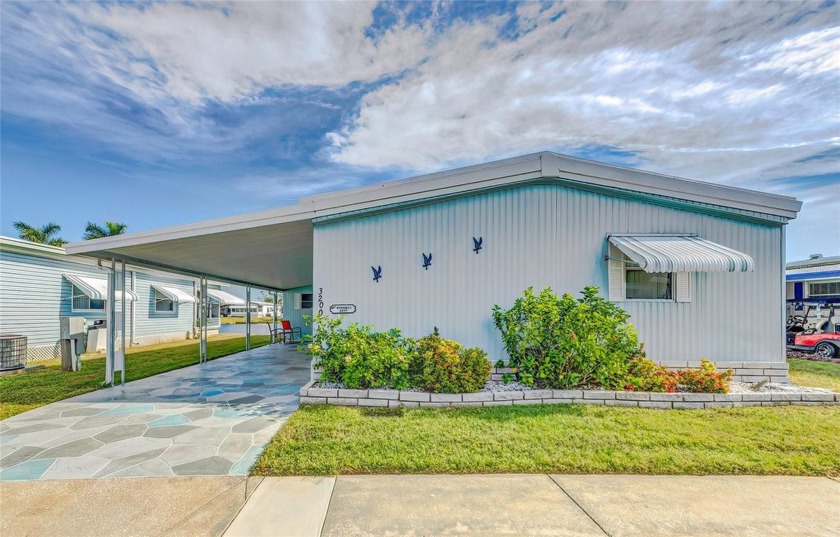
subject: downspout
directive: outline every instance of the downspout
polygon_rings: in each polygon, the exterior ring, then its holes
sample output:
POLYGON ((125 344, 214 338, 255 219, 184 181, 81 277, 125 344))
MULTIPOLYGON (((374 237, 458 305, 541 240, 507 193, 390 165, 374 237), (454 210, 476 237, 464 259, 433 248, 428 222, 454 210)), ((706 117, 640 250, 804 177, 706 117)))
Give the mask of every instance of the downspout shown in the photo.
POLYGON ((780 261, 781 283, 780 325, 781 331, 781 358, 783 363, 787 363, 786 330, 786 241, 786 224, 781 226, 780 239, 780 261))

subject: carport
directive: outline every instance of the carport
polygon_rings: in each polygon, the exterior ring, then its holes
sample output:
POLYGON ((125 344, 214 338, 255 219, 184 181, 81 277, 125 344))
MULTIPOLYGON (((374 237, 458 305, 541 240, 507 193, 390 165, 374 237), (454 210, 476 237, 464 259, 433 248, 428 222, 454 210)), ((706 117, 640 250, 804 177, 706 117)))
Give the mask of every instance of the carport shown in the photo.
MULTIPOLYGON (((246 301, 250 306, 252 286, 271 290, 277 303, 277 293, 290 288, 311 284, 313 261, 313 240, 312 221, 315 212, 294 206, 193 224, 68 244, 66 252, 98 258, 100 265, 109 270, 106 299, 107 337, 106 383, 114 384, 115 371, 121 371, 125 379, 125 322, 121 310, 126 302, 126 264, 196 277, 200 283, 198 306, 199 364, 207 360, 207 313, 212 290, 208 291, 208 279, 246 286, 246 301)), ((251 347, 251 313, 246 307, 246 351, 251 347)), ((277 312, 275 307, 273 319, 275 331, 277 327, 277 312)))

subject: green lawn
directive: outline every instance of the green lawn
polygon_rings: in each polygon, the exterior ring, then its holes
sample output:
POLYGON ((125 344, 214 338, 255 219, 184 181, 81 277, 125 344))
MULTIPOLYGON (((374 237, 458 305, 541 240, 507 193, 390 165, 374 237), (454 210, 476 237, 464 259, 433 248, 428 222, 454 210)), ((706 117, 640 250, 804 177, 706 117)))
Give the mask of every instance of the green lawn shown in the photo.
POLYGON ((753 407, 706 410, 664 410, 580 405, 543 405, 446 409, 377 409, 305 405, 291 416, 259 460, 252 473, 265 476, 354 474, 567 473, 818 475, 840 476, 840 407, 753 407))
MULTIPOLYGON (((105 372, 105 357, 99 356, 84 360, 82 370, 77 372, 62 372, 59 365, 54 363, 40 370, 0 377, 0 420, 49 403, 96 390, 101 388, 105 372)), ((129 350, 126 357, 127 382, 196 364, 198 360, 198 342, 193 340, 174 344, 159 345, 149 349, 142 348, 129 350)), ((210 339, 207 350, 209 359, 218 358, 244 350, 244 337, 210 339)), ((253 348, 268 344, 269 336, 256 336, 251 338, 253 348)))
MULTIPOLYGON (((221 317, 219 322, 223 325, 238 324, 246 324, 246 321, 244 317, 221 317)), ((273 323, 273 317, 252 317, 251 322, 252 325, 266 323, 273 323)), ((278 318, 278 326, 280 322, 280 318, 278 318)))
POLYGON ((790 366, 790 377, 792 382, 798 385, 824 388, 829 389, 835 392, 840 392, 840 364, 801 359, 789 358, 788 362, 790 366))

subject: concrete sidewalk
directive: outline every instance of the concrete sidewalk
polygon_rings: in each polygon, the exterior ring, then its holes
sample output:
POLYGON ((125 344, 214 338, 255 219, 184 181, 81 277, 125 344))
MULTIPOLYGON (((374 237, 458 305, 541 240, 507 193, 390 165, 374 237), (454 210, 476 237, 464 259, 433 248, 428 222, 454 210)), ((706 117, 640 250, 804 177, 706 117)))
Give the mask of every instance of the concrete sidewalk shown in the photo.
POLYGON ((211 477, 111 479, 63 481, 37 481, 0 484, 0 533, 5 537, 24 535, 198 535, 233 537, 286 536, 429 535, 692 536, 734 535, 741 536, 840 536, 840 481, 827 478, 783 477, 601 476, 511 475, 426 476, 422 475, 261 478, 211 477))

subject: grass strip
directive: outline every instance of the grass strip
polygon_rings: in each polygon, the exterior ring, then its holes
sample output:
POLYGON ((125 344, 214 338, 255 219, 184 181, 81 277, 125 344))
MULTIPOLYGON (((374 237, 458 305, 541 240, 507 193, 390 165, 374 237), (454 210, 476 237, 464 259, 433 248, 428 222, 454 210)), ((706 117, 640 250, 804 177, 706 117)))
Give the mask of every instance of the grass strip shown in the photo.
MULTIPOLYGON (((0 419, 4 419, 37 407, 102 388, 105 372, 105 356, 84 359, 82 370, 75 372, 62 372, 59 364, 54 362, 42 369, 0 377, 0 419)), ((160 345, 148 350, 141 348, 128 350, 126 357, 127 382, 196 364, 198 360, 198 341, 192 340, 173 344, 160 345)), ((244 337, 208 340, 208 359, 213 359, 244 351, 244 337)), ((255 336, 251 338, 253 348, 268 344, 269 336, 255 336)))
POLYGON ((556 473, 587 474, 775 475, 840 476, 840 407, 752 407, 703 410, 667 410, 609 407, 574 404, 445 409, 382 409, 305 405, 291 417, 274 438, 252 471, 255 475, 270 476, 301 475, 380 474, 556 473))

